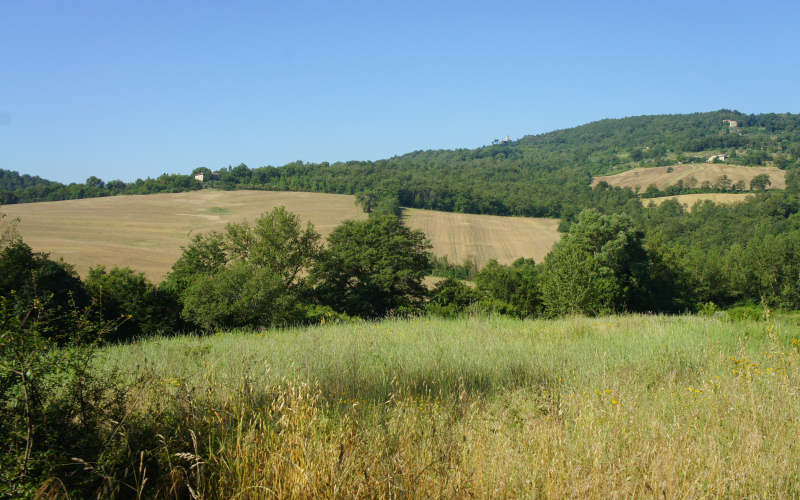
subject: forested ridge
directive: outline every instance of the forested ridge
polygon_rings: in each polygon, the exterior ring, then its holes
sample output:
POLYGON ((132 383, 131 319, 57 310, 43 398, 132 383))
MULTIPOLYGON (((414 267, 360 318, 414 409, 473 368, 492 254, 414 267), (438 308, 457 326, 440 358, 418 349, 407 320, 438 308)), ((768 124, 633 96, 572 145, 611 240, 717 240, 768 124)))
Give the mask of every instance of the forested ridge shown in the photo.
POLYGON ((276 167, 249 168, 245 165, 222 168, 209 180, 201 182, 192 178, 195 173, 212 173, 210 168, 199 167, 189 175, 173 174, 127 183, 117 180, 106 182, 93 176, 84 183, 66 185, 45 181, 23 184, 10 181, 17 173, 5 171, 0 178, 0 202, 9 203, 69 199, 122 194, 147 194, 159 192, 176 192, 210 187, 220 189, 262 189, 357 194, 367 210, 379 204, 470 213, 571 218, 586 206, 615 211, 637 196, 632 190, 590 188, 592 176, 614 173, 637 167, 703 161, 712 153, 726 154, 728 163, 750 165, 772 165, 788 170, 800 167, 800 115, 788 114, 747 115, 736 111, 720 111, 682 115, 661 115, 602 120, 573 128, 524 137, 518 140, 470 149, 418 151, 378 161, 304 163, 300 161, 276 167))

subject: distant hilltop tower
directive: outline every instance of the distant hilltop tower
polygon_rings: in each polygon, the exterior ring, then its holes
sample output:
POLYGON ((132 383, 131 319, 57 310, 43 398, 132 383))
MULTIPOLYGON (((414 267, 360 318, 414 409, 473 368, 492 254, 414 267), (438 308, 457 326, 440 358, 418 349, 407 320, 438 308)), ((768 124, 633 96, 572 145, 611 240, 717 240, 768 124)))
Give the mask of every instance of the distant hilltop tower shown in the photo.
POLYGON ((723 124, 728 124, 730 128, 737 128, 738 126, 738 122, 735 120, 724 119, 723 122, 723 124))

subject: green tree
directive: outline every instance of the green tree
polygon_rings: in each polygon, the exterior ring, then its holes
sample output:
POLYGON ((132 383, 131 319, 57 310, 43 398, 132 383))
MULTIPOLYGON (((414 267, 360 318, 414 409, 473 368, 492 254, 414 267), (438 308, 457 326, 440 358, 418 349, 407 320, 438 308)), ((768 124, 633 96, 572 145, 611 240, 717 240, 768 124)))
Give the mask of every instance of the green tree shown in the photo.
POLYGON ((377 205, 380 199, 379 195, 376 191, 372 190, 365 190, 367 191, 362 191, 355 194, 356 204, 360 205, 364 213, 371 214, 374 209, 377 205))
POLYGON ((105 339, 110 341, 131 340, 137 337, 159 334, 171 334, 180 327, 180 308, 176 295, 165 289, 160 290, 146 279, 143 273, 138 273, 128 268, 113 267, 109 272, 102 266, 91 268, 85 282, 86 288, 105 319, 109 321, 124 319, 110 330, 105 339))
POLYGON ((307 289, 306 273, 320 250, 320 236, 309 222, 303 230, 298 217, 281 206, 260 216, 252 226, 246 222, 227 225, 224 233, 213 232, 195 237, 175 264, 164 286, 179 295, 183 304, 182 315, 185 320, 197 323, 206 328, 249 326, 266 326, 296 322, 300 320, 302 310, 308 306, 305 300, 307 289))
POLYGON ((461 281, 450 278, 446 278, 435 285, 434 289, 430 293, 429 301, 426 307, 428 312, 434 314, 445 317, 455 317, 467 310, 472 305, 478 301, 479 295, 475 290, 461 281))
POLYGON ((99 189, 103 189, 105 186, 105 182, 101 179, 95 176, 89 176, 91 177, 87 178, 85 182, 86 186, 95 188, 99 189))
MULTIPOLYGON (((59 313, 78 308, 83 308, 89 305, 89 298, 84 286, 74 269, 62 261, 52 261, 46 253, 35 252, 23 241, 16 237, 0 251, 0 295, 9 299, 9 307, 14 309, 20 315, 31 308, 35 301, 46 302, 54 317, 60 318, 66 321, 69 316, 59 313)), ((73 325, 69 322, 61 323, 51 321, 48 325, 53 328, 50 333, 55 338, 66 338, 73 325)))
POLYGON ((644 309, 646 304, 640 304, 640 298, 644 294, 650 270, 649 258, 643 246, 643 233, 635 229, 633 222, 627 215, 604 215, 593 209, 587 209, 580 213, 576 222, 571 225, 570 232, 559 241, 545 259, 540 276, 540 288, 546 313, 551 316, 575 313, 594 315, 607 312, 644 309))
POLYGON ((750 182, 750 190, 766 190, 771 184, 770 178, 768 174, 759 174, 752 178, 750 182))
POLYGON ((541 300, 537 280, 537 271, 533 259, 519 258, 510 266, 500 265, 496 260, 492 259, 482 268, 475 279, 478 291, 496 300, 509 305, 501 309, 520 317, 528 317, 538 315, 541 311, 541 300))
POLYGON ((725 174, 719 176, 716 182, 715 187, 720 190, 724 192, 729 191, 731 187, 732 183, 729 177, 725 174))
POLYGON ((396 216, 376 216, 364 221, 346 221, 329 235, 327 249, 322 252, 312 271, 319 300, 339 312, 364 317, 380 317, 394 311, 404 311, 418 309, 422 304, 427 291, 421 282, 431 269, 429 249, 430 245, 422 232, 409 230, 396 216))

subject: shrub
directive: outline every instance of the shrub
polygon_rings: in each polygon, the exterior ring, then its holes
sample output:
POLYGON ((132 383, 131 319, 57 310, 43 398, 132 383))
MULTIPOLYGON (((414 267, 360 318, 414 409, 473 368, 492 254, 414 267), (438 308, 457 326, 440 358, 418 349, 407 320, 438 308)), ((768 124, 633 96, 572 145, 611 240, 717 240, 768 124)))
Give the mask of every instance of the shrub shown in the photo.
POLYGON ((130 340, 138 336, 171 333, 180 328, 180 309, 176 295, 165 289, 158 289, 145 278, 144 274, 135 272, 128 268, 113 267, 109 272, 102 265, 91 269, 85 283, 88 291, 99 307, 104 319, 115 320, 123 317, 127 319, 109 333, 106 338, 113 341, 130 340))
POLYGON ((697 309, 698 315, 708 317, 713 316, 718 310, 717 306, 713 302, 709 302, 698 304, 697 309))
POLYGON ((199 275, 192 280, 183 297, 183 316, 206 329, 251 326, 278 326, 289 325, 303 322, 307 315, 307 307, 295 291, 287 287, 277 274, 248 262, 237 260, 216 272, 199 275))
POLYGON ((14 311, 20 319, 32 309, 36 301, 46 303, 51 319, 40 327, 49 329, 46 333, 54 338, 61 338, 64 342, 68 332, 76 327, 72 321, 73 316, 66 312, 76 308, 85 308, 89 303, 89 298, 84 286, 74 269, 62 261, 52 261, 46 253, 33 252, 31 248, 20 239, 15 239, 0 251, 0 296, 5 297, 7 301, 6 307, 14 311))
POLYGON ((725 310, 731 320, 740 321, 746 320, 755 321, 765 321, 767 317, 766 309, 762 306, 750 305, 742 305, 725 310))
POLYGON ((96 490, 98 477, 85 474, 72 458, 76 457, 97 464, 111 437, 112 423, 123 419, 125 394, 111 377, 98 377, 92 374, 94 349, 102 335, 113 325, 92 320, 89 310, 58 311, 37 298, 23 314, 19 314, 13 301, 8 296, 0 296, 0 497, 32 496, 33 491, 45 478, 56 477, 67 491, 96 490), (58 339, 65 347, 58 347, 51 334, 53 325, 72 324, 72 329, 64 332, 58 339), (64 314, 71 316, 66 319, 58 317, 64 314))
POLYGON ((427 311, 433 314, 445 317, 454 317, 466 311, 471 306, 477 302, 479 298, 479 294, 467 285, 460 281, 448 278, 439 282, 430 293, 429 301, 426 307, 427 311))
POLYGON ((503 303, 507 305, 499 308, 506 313, 521 317, 537 316, 541 311, 542 303, 537 281, 538 272, 532 259, 519 258, 510 266, 499 265, 496 260, 490 260, 476 276, 476 282, 478 291, 492 299, 492 301, 482 301, 486 306, 491 302, 490 309, 498 312, 498 304, 503 303))

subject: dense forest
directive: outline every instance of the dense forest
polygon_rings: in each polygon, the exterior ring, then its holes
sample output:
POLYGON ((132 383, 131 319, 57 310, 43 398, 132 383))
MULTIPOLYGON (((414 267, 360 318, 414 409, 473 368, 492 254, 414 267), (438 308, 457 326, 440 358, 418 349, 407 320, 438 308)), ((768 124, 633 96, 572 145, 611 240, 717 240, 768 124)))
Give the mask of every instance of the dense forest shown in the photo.
MULTIPOLYGON (((524 137, 518 140, 471 149, 419 151, 378 161, 304 163, 300 161, 277 167, 250 168, 245 165, 222 168, 204 182, 196 181, 192 175, 166 175, 130 183, 114 180, 107 182, 92 176, 83 184, 66 185, 29 178, 27 184, 19 181, 23 176, 5 170, 0 178, 0 203, 12 203, 129 194, 147 194, 159 192, 177 192, 208 187, 220 189, 262 189, 357 194, 367 210, 379 204, 471 213, 572 218, 585 207, 594 207, 604 211, 617 211, 639 195, 630 190, 590 188, 592 176, 614 173, 640 166, 655 166, 686 162, 704 161, 711 152, 728 154, 728 163, 748 165, 772 165, 788 170, 800 167, 800 115, 786 114, 747 115, 736 111, 721 110, 713 112, 684 115, 661 115, 602 120, 573 128, 524 137)), ((196 168, 193 173, 212 174, 209 168, 196 168)), ((690 192, 681 188, 668 193, 690 192)))

